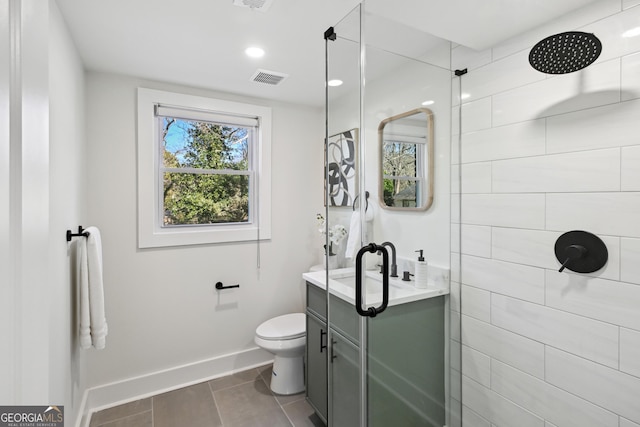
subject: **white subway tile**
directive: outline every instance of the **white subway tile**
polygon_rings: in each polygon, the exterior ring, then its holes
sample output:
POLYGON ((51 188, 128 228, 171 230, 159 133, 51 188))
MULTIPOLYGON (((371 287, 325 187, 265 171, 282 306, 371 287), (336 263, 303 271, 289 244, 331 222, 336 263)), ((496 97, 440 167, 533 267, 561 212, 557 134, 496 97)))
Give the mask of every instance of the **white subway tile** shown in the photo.
POLYGON ((540 305, 498 295, 493 293, 491 311, 491 324, 544 343, 573 353, 612 367, 618 368, 618 330, 616 326, 540 305))
POLYGON ((452 194, 460 194, 461 190, 460 164, 452 164, 450 174, 450 185, 452 194))
POLYGON ((640 0, 623 0, 623 9, 627 9, 637 5, 640 4, 640 0))
POLYGON ((522 34, 510 38, 506 41, 493 48, 493 55, 494 59, 503 57, 525 49, 529 50, 534 45, 539 41, 551 35, 566 31, 570 29, 576 29, 607 16, 614 14, 620 11, 620 0, 601 0, 589 4, 535 28, 522 34))
POLYGON ((491 162, 481 162, 477 163, 473 163, 463 164, 461 167, 461 187, 462 193, 491 193, 492 189, 492 167, 491 162))
MULTIPOLYGON (((562 232, 492 227, 491 250, 492 258, 554 270, 558 270, 561 264, 555 256, 555 243, 562 232)), ((592 277, 600 277, 618 280, 620 276, 620 254, 619 237, 599 236, 607 247, 609 255, 608 261, 604 268, 588 275, 592 277)))
MULTIPOLYGON (((493 125, 491 121, 492 116, 491 97, 486 98, 470 102, 465 102, 462 106, 461 116, 462 124, 462 134, 463 134, 489 128, 493 125)), ((463 97, 465 94, 463 86, 463 97)))
POLYGON ((606 279, 586 277, 578 274, 571 274, 567 273, 559 274, 553 271, 547 271, 546 282, 546 304, 551 307, 633 329, 640 330, 640 286, 606 279))
POLYGON ((640 378, 640 331, 633 330, 622 328, 620 328, 620 370, 640 378))
POLYGON ((621 191, 640 191, 640 145, 637 146, 623 147, 621 154, 621 191))
POLYGON ((457 141, 460 134, 460 127, 461 125, 460 121, 461 113, 459 106, 454 106, 451 110, 451 129, 452 141, 456 141, 452 145, 451 150, 452 164, 455 164, 459 162, 458 158, 460 153, 458 149, 457 141))
POLYGON ((637 401, 640 394, 640 379, 602 365, 550 347, 546 347, 546 362, 545 377, 546 381, 554 385, 628 419, 636 423, 640 422, 640 406, 637 401))
POLYGON ((620 100, 620 60, 614 60, 595 64, 579 72, 556 76, 515 89, 494 95, 492 105, 492 124, 496 126, 548 117, 574 111, 619 102, 620 100))
POLYGON ((555 257, 554 250, 555 241, 563 233, 550 231, 509 228, 492 227, 491 246, 492 258, 505 261, 545 268, 559 268, 559 264, 555 257))
POLYGON ((610 412, 543 381, 496 360, 491 361, 491 389, 513 402, 549 421, 563 427, 618 427, 618 416, 610 412))
POLYGON ((462 316, 460 312, 452 311, 450 309, 450 336, 451 340, 461 342, 461 316, 462 316))
POLYGON ((461 284, 472 286, 521 299, 542 304, 544 303, 544 270, 539 268, 505 262, 497 260, 462 255, 461 284))
POLYGON ((472 318, 468 316, 462 315, 462 343, 467 346, 496 359, 539 378, 544 378, 544 344, 472 318))
POLYGON ((637 217, 640 210, 640 193, 626 192, 628 193, 580 193, 546 194, 546 229, 551 230, 566 231, 579 229, 588 231, 593 233, 614 236, 640 237, 640 222, 637 217))
POLYGON ((491 227, 487 226, 482 226, 463 224, 461 226, 461 248, 463 254, 472 255, 483 257, 491 257, 491 227))
POLYGON ((463 345, 461 353, 462 359, 462 373, 483 385, 489 388, 491 387, 491 359, 490 357, 467 346, 463 345))
POLYGON ((498 60, 479 68, 471 69, 468 74, 463 77, 463 91, 470 94, 470 100, 478 99, 523 86, 538 81, 543 80, 547 77, 530 66, 528 60, 529 51, 522 51, 498 60))
POLYGON ((620 13, 604 18, 582 28, 581 30, 586 32, 593 33, 599 38, 603 46, 602 52, 598 62, 602 61, 606 61, 640 51, 640 39, 637 37, 623 37, 626 31, 636 29, 640 20, 640 8, 631 8, 620 13))
POLYGON ((570 152, 584 150, 625 146, 638 144, 638 135, 640 135, 640 122, 637 118, 640 114, 640 100, 635 100, 593 108, 553 117, 547 118, 547 153, 570 152))
POLYGON ((534 229, 545 229, 545 194, 484 194, 480 195, 470 194, 461 196, 462 205, 461 214, 461 221, 466 224, 486 225, 534 229))
POLYGON ((620 417, 620 423, 619 427, 640 427, 640 424, 635 423, 624 418, 620 417))
POLYGON ((453 70, 460 69, 468 69, 469 71, 468 75, 478 68, 488 64, 492 62, 491 49, 487 49, 479 51, 460 45, 452 49, 451 54, 451 67, 453 70))
POLYGON ((598 150, 505 160, 493 162, 490 187, 494 193, 563 192, 608 191, 620 191, 620 148, 613 148, 604 150, 598 150))
POLYGON ((461 269, 460 254, 458 253, 451 253, 450 260, 451 258, 451 280, 455 282, 460 282, 461 273, 461 269))
POLYGON ((621 238, 621 270, 620 277, 622 281, 631 283, 640 284, 640 262, 637 261, 640 260, 640 239, 625 238, 621 238))
POLYGON ((491 160, 525 157, 545 154, 545 120, 540 119, 504 126, 496 127, 462 135, 462 162, 467 163, 491 160))
POLYGON ((463 405, 462 410, 462 418, 464 427, 491 427, 491 423, 466 406, 463 405))
POLYGON ((460 234, 461 236, 460 228, 460 224, 452 224, 450 225, 451 229, 451 235, 450 233, 451 241, 451 252, 458 253, 460 253, 460 234))
POLYGON ((491 296, 490 292, 485 290, 465 285, 461 285, 461 309, 462 314, 473 317, 486 322, 490 322, 491 296))
POLYGON ((621 97, 622 101, 640 98, 640 53, 635 53, 621 58, 621 97))
POLYGON ((467 377, 463 375, 463 385, 464 405, 468 407, 485 419, 498 426, 539 427, 544 427, 544 420, 528 411, 504 398, 498 394, 467 377))
POLYGON ((450 309, 459 313, 461 312, 461 287, 460 283, 452 281, 450 285, 450 309))

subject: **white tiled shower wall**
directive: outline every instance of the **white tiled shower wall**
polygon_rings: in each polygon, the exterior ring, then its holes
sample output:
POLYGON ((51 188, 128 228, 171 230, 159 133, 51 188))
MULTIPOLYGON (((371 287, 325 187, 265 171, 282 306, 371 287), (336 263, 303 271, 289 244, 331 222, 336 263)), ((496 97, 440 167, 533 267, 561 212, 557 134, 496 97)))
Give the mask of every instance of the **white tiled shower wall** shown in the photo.
POLYGON ((640 2, 628 0, 599 1, 582 10, 481 53, 459 47, 453 49, 453 67, 469 69, 461 79, 463 98, 460 116, 454 99, 454 141, 459 133, 456 117, 461 117, 461 152, 452 154, 453 189, 460 182, 460 213, 452 225, 452 266, 460 259, 460 271, 453 271, 452 331, 460 323, 461 335, 453 334, 452 355, 461 350, 460 371, 453 370, 451 391, 465 427, 485 426, 544 427, 640 427, 640 36, 622 37, 624 32, 640 26, 640 2), (576 30, 592 32, 603 42, 603 53, 597 62, 579 73, 549 77, 530 68, 527 52, 538 40, 555 33, 576 30), (553 243, 563 232, 582 229, 599 235, 608 246, 609 260, 605 268, 593 274, 559 273, 553 243))

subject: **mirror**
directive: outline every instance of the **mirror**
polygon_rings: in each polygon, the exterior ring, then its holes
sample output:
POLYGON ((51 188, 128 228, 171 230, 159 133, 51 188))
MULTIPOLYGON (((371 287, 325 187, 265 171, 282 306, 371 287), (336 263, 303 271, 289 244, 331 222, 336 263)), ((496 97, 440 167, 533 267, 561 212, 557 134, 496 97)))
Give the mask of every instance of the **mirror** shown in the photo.
POLYGON ((378 132, 380 155, 380 173, 379 186, 380 204, 384 209, 405 210, 427 210, 433 203, 433 180, 434 172, 433 161, 433 113, 427 108, 418 108, 383 120, 378 127, 378 132))

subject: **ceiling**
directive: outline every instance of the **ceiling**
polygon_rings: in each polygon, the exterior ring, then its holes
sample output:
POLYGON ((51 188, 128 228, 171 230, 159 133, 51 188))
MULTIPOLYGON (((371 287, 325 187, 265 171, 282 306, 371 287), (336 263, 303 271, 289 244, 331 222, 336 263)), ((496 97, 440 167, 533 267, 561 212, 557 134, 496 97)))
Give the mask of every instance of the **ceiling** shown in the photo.
MULTIPOLYGON (((355 7, 361 0, 274 0, 266 12, 235 6, 232 0, 56 0, 87 69, 128 75, 249 96, 321 107, 324 99, 324 31, 337 23, 355 7), (281 84, 273 86, 249 81, 258 68, 290 75, 281 84), (248 58, 243 51, 250 46, 260 46, 266 51, 264 57, 257 59, 248 58)), ((595 0, 366 0, 367 11, 440 38, 480 51, 595 0)))

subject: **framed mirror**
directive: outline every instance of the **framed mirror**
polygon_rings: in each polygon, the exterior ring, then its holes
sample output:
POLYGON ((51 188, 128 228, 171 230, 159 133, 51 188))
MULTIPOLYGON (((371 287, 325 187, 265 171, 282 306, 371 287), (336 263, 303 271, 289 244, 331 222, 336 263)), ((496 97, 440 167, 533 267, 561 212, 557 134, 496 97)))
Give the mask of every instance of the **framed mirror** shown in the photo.
POLYGON ((426 108, 419 108, 382 120, 378 128, 378 132, 380 156, 380 168, 379 187, 380 203, 383 208, 397 210, 426 210, 432 205, 433 199, 434 157, 433 124, 433 112, 426 108))

